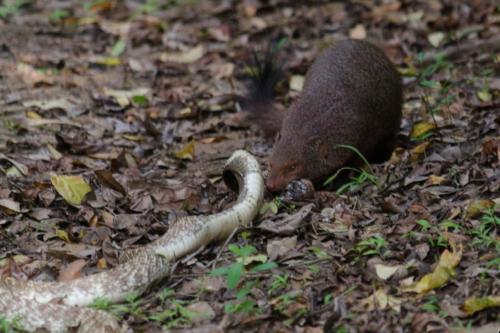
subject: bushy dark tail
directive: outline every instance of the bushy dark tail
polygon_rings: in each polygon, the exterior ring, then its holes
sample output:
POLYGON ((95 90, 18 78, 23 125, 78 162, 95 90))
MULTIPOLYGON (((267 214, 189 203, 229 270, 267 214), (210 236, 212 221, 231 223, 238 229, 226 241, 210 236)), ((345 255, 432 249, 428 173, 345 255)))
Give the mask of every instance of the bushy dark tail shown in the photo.
POLYGON ((276 85, 282 80, 283 76, 282 66, 277 64, 276 55, 281 47, 282 41, 269 46, 263 57, 259 57, 257 53, 253 51, 253 66, 249 67, 249 71, 251 82, 247 95, 243 98, 242 102, 243 110, 248 113, 247 121, 261 129, 266 138, 274 137, 281 127, 284 116, 284 112, 278 109, 273 106, 276 85))

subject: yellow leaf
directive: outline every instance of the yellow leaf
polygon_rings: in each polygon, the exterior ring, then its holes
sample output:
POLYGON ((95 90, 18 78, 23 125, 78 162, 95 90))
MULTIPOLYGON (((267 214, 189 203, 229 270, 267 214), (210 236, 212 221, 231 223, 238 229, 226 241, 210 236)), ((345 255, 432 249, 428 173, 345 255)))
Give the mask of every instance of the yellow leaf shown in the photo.
POLYGON ((362 24, 357 24, 356 26, 349 31, 349 36, 354 39, 365 39, 367 35, 367 32, 365 28, 362 24))
POLYGON ((389 266, 381 264, 376 264, 375 266, 375 270, 378 277, 383 280, 386 280, 392 276, 401 266, 389 266))
POLYGON ((25 175, 25 176, 29 174, 29 170, 27 166, 15 160, 10 158, 4 154, 0 152, 0 160, 4 159, 10 162, 14 167, 18 169, 18 171, 25 175))
POLYGON ((431 185, 439 185, 445 181, 446 179, 443 177, 442 176, 430 175, 428 178, 428 183, 431 185))
POLYGON ((161 54, 160 59, 161 61, 166 62, 184 63, 185 64, 196 62, 202 58, 205 52, 203 45, 199 45, 185 52, 165 53, 161 54))
POLYGON ((98 64, 106 66, 117 66, 121 64, 121 59, 118 57, 99 57, 94 60, 96 64, 98 64))
POLYGON ((186 107, 186 108, 181 109, 179 112, 180 115, 184 117, 187 117, 191 115, 192 113, 192 109, 190 107, 186 107))
POLYGON ((100 269, 106 269, 107 267, 107 262, 105 258, 100 258, 97 262, 97 267, 100 269))
POLYGON ((410 151, 411 159, 413 161, 415 161, 419 159, 420 157, 426 150, 430 144, 430 142, 426 141, 425 141, 415 147, 410 151))
POLYGON ((143 140, 143 136, 139 134, 137 135, 132 134, 128 134, 124 133, 123 135, 122 133, 122 137, 128 140, 133 141, 141 141, 143 140))
POLYGON ((238 261, 243 261, 244 265, 247 266, 253 263, 265 263, 268 259, 268 257, 266 255, 262 254, 259 254, 255 255, 242 258, 238 258, 238 261))
POLYGON ((195 152, 195 142, 193 141, 191 141, 185 145, 182 149, 176 152, 175 153, 175 157, 179 159, 189 160, 193 160, 195 152))
POLYGON ((485 89, 484 89, 477 91, 477 95, 480 100, 484 102, 488 102, 492 100, 492 95, 489 90, 485 89))
POLYGON ((57 234, 55 235, 66 242, 70 243, 71 242, 67 233, 65 230, 58 229, 55 233, 57 234))
POLYGON ((27 118, 30 119, 42 119, 42 118, 37 112, 31 111, 27 111, 26 114, 27 118))
POLYGON ((21 177, 23 175, 21 171, 17 168, 15 166, 11 166, 6 170, 5 174, 10 177, 21 177))
POLYGON ((500 296, 487 296, 481 298, 473 297, 467 298, 464 302, 463 306, 462 306, 464 311, 469 315, 482 310, 489 307, 499 307, 500 305, 500 296))
POLYGON ((293 75, 290 80, 289 85, 290 89, 296 91, 302 91, 305 79, 304 76, 300 75, 293 75))
POLYGON ((446 250, 442 253, 438 263, 433 272, 424 276, 417 282, 407 287, 403 287, 403 291, 411 292, 424 293, 442 286, 445 285, 448 280, 455 275, 455 268, 461 260, 463 247, 460 243, 458 251, 452 244, 452 252, 446 250))
POLYGON ((57 149, 50 144, 47 144, 47 149, 52 157, 53 159, 58 160, 62 158, 63 156, 57 149))
POLYGON ((438 47, 446 37, 445 33, 441 32, 435 32, 428 35, 428 40, 431 45, 435 47, 438 47))
POLYGON ((466 218, 474 218, 481 214, 483 211, 494 206, 495 203, 491 200, 473 200, 469 205, 466 212, 466 218))
POLYGON ((90 192, 91 188, 83 178, 83 177, 76 175, 77 176, 57 175, 51 175, 51 182, 54 187, 59 194, 69 203, 73 205, 80 205, 86 194, 90 192))
POLYGON ((388 295, 384 289, 380 288, 381 289, 376 290, 374 294, 362 299, 360 304, 361 308, 367 311, 372 311, 376 309, 379 310, 383 310, 388 307, 392 309, 397 312, 400 312, 400 307, 402 300, 398 298, 388 295))
POLYGON ((413 139, 417 138, 431 131, 437 127, 434 123, 424 122, 420 122, 415 124, 414 124, 410 134, 410 137, 413 139))
POLYGON ((103 92, 106 96, 110 96, 116 99, 117 103, 122 107, 126 107, 131 103, 131 99, 135 96, 147 96, 151 93, 151 89, 147 87, 141 87, 129 90, 119 90, 111 89, 104 87, 103 92))

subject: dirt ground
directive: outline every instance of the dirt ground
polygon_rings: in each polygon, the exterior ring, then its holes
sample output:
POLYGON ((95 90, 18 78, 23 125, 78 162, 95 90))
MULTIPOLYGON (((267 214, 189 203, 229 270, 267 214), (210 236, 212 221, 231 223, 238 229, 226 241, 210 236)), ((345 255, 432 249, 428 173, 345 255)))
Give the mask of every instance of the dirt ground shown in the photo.
MULTIPOLYGON (((169 281, 161 281, 144 295, 131 295, 123 305, 93 304, 113 313, 138 332, 178 331, 192 332, 499 332, 500 216, 500 4, 494 0, 350 1, 221 0, 117 1, 12 1, 0 4, 0 276, 39 280, 68 280, 115 266, 120 252, 157 239, 177 216, 216 213, 236 199, 221 181, 222 164, 236 148, 244 148, 256 155, 266 170, 273 143, 242 122, 240 97, 246 92, 253 51, 263 52, 271 41, 285 41, 279 57, 286 75, 277 90, 276 102, 286 107, 300 94, 302 78, 317 54, 332 42, 349 37, 369 40, 384 50, 404 77, 404 103, 399 145, 387 162, 352 172, 343 187, 320 188, 299 197, 291 190, 278 194, 266 193, 266 203, 252 227, 239 231, 226 243, 212 245, 181 262, 169 281), (78 194, 83 184, 73 184, 65 175, 79 175, 92 190, 82 202, 73 202, 63 193, 78 194), (55 187, 58 180, 66 183, 66 190, 55 187)), ((0 331, 17 331, 16 325, 0 315, 0 331)))

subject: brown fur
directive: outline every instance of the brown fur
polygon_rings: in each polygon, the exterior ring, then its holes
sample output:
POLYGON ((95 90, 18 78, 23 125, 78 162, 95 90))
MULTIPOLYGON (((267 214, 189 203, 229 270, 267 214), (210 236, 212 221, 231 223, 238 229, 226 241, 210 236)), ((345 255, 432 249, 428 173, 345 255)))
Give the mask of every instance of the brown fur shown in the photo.
POLYGON ((367 42, 354 40, 345 40, 336 43, 324 51, 314 62, 307 73, 304 88, 300 96, 290 107, 285 116, 270 159, 270 175, 266 184, 270 191, 282 190, 291 180, 303 178, 309 179, 316 184, 320 184, 337 169, 343 166, 359 164, 359 160, 351 150, 338 147, 339 143, 356 147, 368 160, 382 160, 387 158, 393 150, 401 119, 402 91, 401 78, 392 64, 382 51, 367 42))

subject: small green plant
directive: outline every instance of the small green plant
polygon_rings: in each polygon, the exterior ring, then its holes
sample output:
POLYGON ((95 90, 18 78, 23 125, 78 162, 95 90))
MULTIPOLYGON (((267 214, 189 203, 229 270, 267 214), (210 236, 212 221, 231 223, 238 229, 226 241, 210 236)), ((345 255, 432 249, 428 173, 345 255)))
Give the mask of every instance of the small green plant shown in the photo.
POLYGON ((143 312, 141 308, 141 302, 138 293, 130 293, 126 295, 125 294, 125 299, 126 303, 125 304, 121 304, 113 305, 113 310, 128 314, 139 318, 143 318, 144 316, 143 312))
POLYGON ((470 235, 475 238, 471 244, 482 246, 487 248, 492 246, 497 250, 495 251, 500 251, 500 242, 497 237, 496 231, 500 225, 500 217, 496 213, 495 207, 485 210, 483 215, 479 221, 479 226, 470 230, 470 235))
POLYGON ((274 309, 280 313, 281 313, 288 317, 283 323, 288 326, 292 325, 295 322, 300 318, 307 316, 309 310, 304 306, 295 308, 294 312, 290 314, 290 306, 298 303, 297 298, 301 297, 301 292, 290 292, 279 296, 272 301, 274 305, 274 309))
POLYGON ((64 9, 57 9, 53 11, 52 11, 49 17, 49 20, 52 22, 58 23, 67 18, 70 17, 71 13, 68 11, 64 9))
POLYGON ((236 290, 236 303, 230 303, 226 304, 225 309, 226 313, 242 312, 249 313, 254 313, 259 311, 259 309, 253 301, 247 298, 250 293, 252 288, 258 283, 258 280, 248 279, 241 287, 241 282, 247 275, 272 269, 277 267, 277 264, 273 262, 266 262, 265 256, 253 256, 253 258, 257 257, 263 263, 252 266, 248 265, 253 261, 251 257, 256 251, 255 247, 247 245, 240 247, 234 244, 229 244, 228 249, 237 256, 237 261, 228 266, 219 268, 212 271, 211 275, 218 276, 224 276, 229 290, 236 290))
POLYGON ((173 296, 174 295, 174 291, 172 289, 168 288, 163 288, 158 295, 158 297, 160 300, 161 304, 164 304, 166 300, 167 300, 173 296))
POLYGON ((189 325, 191 323, 191 319, 196 315, 194 312, 190 311, 184 306, 185 302, 177 300, 170 300, 170 304, 168 308, 159 313, 154 314, 149 316, 148 319, 154 321, 159 322, 165 325, 166 330, 167 329, 189 325))
POLYGON ((429 235, 428 240, 429 245, 434 248, 447 248, 448 246, 449 245, 447 240, 440 234, 438 234, 438 235, 434 237, 431 235, 429 235))
POLYGON ((131 293, 127 295, 126 294, 125 299, 126 303, 120 304, 112 304, 111 301, 105 298, 96 298, 90 307, 101 310, 110 312, 116 315, 124 314, 128 314, 140 318, 144 318, 144 315, 141 309, 139 298, 139 294, 135 293, 131 293))
POLYGON ((4 0, 0 6, 0 18, 6 18, 17 13, 23 5, 27 4, 29 2, 26 0, 4 0))
POLYGON ((378 187, 379 187, 378 179, 366 158, 363 155, 356 147, 350 145, 340 144, 335 147, 352 150, 351 151, 362 160, 366 169, 362 168, 344 167, 337 170, 334 175, 330 176, 322 185, 326 186, 335 180, 339 176, 341 172, 348 171, 354 172, 356 175, 350 178, 352 180, 343 185, 335 192, 339 195, 347 191, 350 192, 358 190, 361 186, 367 182, 371 183, 378 187))
POLYGON ((500 257, 497 257, 487 262, 485 265, 488 268, 493 268, 499 270, 500 268, 500 257))
POLYGON ((282 208, 286 209, 288 211, 295 209, 295 205, 293 204, 288 204, 284 202, 283 201, 279 196, 276 196, 270 201, 263 204, 260 210, 260 214, 262 215, 266 213, 266 212, 270 210, 274 215, 278 213, 279 209, 282 208))
POLYGON ((437 297, 433 295, 426 297, 426 301, 421 307, 422 310, 426 312, 428 312, 439 313, 440 309, 439 303, 437 297))
POLYGON ((98 297, 88 306, 99 310, 103 310, 105 311, 109 310, 112 305, 112 303, 106 298, 102 297, 98 297))
MULTIPOLYGON (((418 79, 421 86, 431 88, 437 88, 442 87, 440 83, 435 81, 431 81, 430 78, 435 74, 442 71, 452 69, 452 64, 446 60, 446 56, 442 53, 438 53, 435 57, 434 62, 422 68, 418 74, 418 79)), ((417 61, 420 65, 423 61, 425 54, 420 52, 417 56, 417 61)))
POLYGON ((286 287, 288 284, 289 275, 287 274, 283 275, 278 275, 273 281, 268 291, 268 294, 271 294, 275 292, 276 291, 286 288, 286 287))
POLYGON ((455 231, 459 231, 463 229, 460 225, 456 223, 451 220, 444 220, 444 221, 440 223, 440 227, 446 231, 452 230, 455 231))
POLYGON ((16 318, 12 320, 9 320, 4 317, 0 315, 0 332, 7 333, 22 332, 26 332, 20 324, 20 318, 16 318))
POLYGON ((425 220, 426 219, 422 219, 415 222, 421 226, 421 230, 424 232, 425 232, 431 229, 432 226, 429 221, 425 220))
MULTIPOLYGON (((446 239, 442 235, 439 229, 435 225, 431 224, 428 220, 421 219, 416 222, 420 226, 423 233, 427 233, 426 237, 430 246, 434 248, 444 248, 448 247, 448 243, 446 239)), ((457 229, 460 226, 450 220, 444 220, 440 225, 441 229, 447 230, 451 228, 457 229)))
POLYGON ((111 49, 110 54, 113 57, 117 57, 121 56, 124 52, 127 46, 126 40, 122 38, 121 38, 117 40, 111 49))
POLYGON ((380 236, 376 235, 364 240, 359 242, 355 245, 354 249, 359 255, 364 256, 378 255, 382 255, 384 251, 387 247, 387 241, 380 236))
POLYGON ((426 312, 430 312, 438 314, 440 317, 444 318, 448 316, 446 312, 441 310, 438 297, 434 295, 431 295, 426 297, 426 301, 421 307, 422 310, 426 312))

